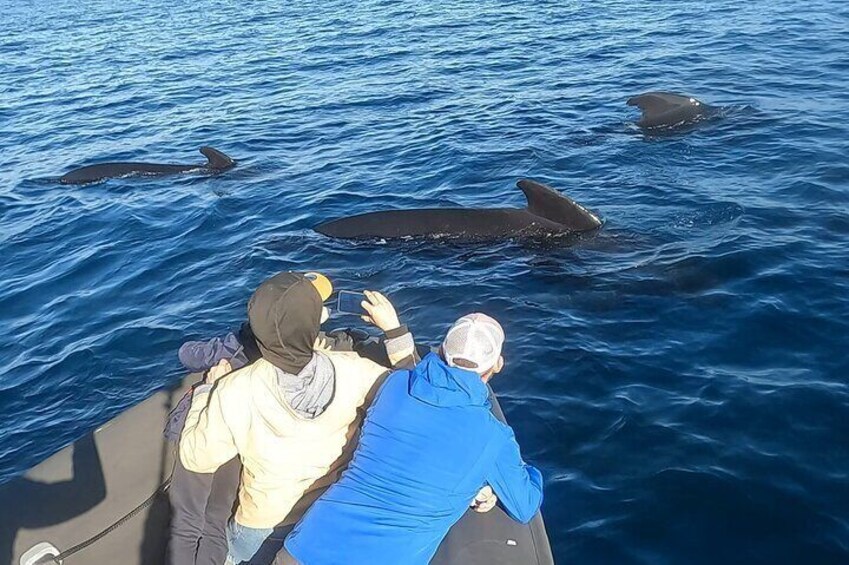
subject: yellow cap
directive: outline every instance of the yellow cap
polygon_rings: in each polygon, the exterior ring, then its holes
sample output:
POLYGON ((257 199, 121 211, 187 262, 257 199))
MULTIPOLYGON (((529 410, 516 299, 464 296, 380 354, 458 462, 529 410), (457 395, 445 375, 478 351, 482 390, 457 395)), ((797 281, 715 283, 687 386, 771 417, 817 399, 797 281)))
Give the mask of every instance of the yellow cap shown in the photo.
POLYGON ((327 301, 330 297, 333 291, 333 286, 329 279, 325 276, 316 272, 308 272, 303 274, 313 285, 321 296, 322 302, 327 301))

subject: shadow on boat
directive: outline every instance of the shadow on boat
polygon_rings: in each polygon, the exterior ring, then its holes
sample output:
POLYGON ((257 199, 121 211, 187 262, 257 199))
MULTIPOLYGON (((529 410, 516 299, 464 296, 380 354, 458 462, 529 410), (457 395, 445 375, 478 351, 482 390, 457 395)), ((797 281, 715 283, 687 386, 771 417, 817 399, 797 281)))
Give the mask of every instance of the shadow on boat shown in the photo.
POLYGON ((40 529, 64 523, 92 509, 106 499, 107 489, 100 457, 94 434, 90 433, 67 448, 71 453, 71 475, 70 479, 40 480, 23 477, 12 481, 0 487, 0 498, 3 502, 3 511, 0 517, 0 563, 12 563, 15 541, 21 529, 40 529))

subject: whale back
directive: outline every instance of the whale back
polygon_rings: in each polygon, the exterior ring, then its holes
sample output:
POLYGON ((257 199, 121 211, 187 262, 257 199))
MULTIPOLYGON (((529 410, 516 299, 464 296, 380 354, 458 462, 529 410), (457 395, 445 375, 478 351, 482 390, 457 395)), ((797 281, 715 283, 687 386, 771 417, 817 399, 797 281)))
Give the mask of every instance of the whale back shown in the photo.
POLYGON ((594 214, 579 204, 551 187, 530 179, 521 179, 516 183, 526 196, 528 203, 527 210, 532 214, 563 226, 564 231, 582 232, 599 228, 602 224, 601 220, 594 214))
POLYGON ((671 126, 696 119, 711 111, 713 107, 689 96, 666 92, 649 92, 627 99, 627 105, 639 107, 642 114, 636 125, 647 128, 671 126))
POLYGON ((598 229, 603 224, 596 215, 550 187, 532 180, 522 179, 517 184, 527 197, 528 204, 527 208, 485 208, 481 209, 455 208, 396 210, 374 212, 328 221, 315 226, 315 231, 327 236, 348 239, 383 238, 388 239, 429 238, 452 238, 474 241, 481 241, 508 238, 529 238, 568 233, 583 232, 598 229))
POLYGON ((396 210, 372 212, 325 222, 315 227, 315 231, 327 236, 348 239, 381 238, 391 240, 397 239, 440 238, 480 241, 516 236, 558 232, 560 226, 546 220, 537 221, 524 210, 499 208, 486 209, 440 208, 434 209, 396 210))
POLYGON ((128 176, 150 176, 199 171, 218 173, 230 169, 237 163, 228 156, 212 147, 205 146, 200 148, 200 152, 207 158, 208 162, 203 165, 188 165, 135 162, 112 162, 90 165, 70 171, 59 178, 59 182, 63 184, 85 184, 111 178, 118 178, 128 176))

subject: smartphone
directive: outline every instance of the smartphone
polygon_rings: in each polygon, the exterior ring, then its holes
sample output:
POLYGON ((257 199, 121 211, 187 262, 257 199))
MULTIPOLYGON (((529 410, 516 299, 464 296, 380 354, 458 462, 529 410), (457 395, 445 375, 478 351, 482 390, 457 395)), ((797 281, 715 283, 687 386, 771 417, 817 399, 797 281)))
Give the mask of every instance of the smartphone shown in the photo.
POLYGON ((367 315, 367 313, 361 305, 362 302, 366 300, 365 293, 340 290, 338 293, 337 306, 337 311, 341 313, 359 315, 367 315))

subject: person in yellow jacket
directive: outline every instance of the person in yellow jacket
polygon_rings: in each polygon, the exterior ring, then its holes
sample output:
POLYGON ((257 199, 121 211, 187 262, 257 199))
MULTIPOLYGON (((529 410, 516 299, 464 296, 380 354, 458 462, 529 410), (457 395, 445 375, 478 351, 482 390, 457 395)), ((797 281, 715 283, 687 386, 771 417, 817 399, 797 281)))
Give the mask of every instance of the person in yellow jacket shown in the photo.
MULTIPOLYGON (((286 535, 320 493, 337 480, 353 453, 363 413, 389 369, 353 352, 316 350, 324 300, 333 292, 329 279, 316 273, 304 274, 285 272, 266 280, 249 300, 248 318, 262 358, 240 370, 227 374, 229 369, 226 360, 208 372, 207 383, 195 389, 179 445, 179 457, 184 468, 195 473, 212 473, 238 455, 243 467, 236 513, 228 527, 228 565, 248 562, 261 551, 273 557, 286 535)), ((413 337, 400 323, 391 303, 381 293, 367 292, 363 305, 369 314, 363 318, 385 331, 387 354, 393 366, 409 363, 415 356, 413 337)))

